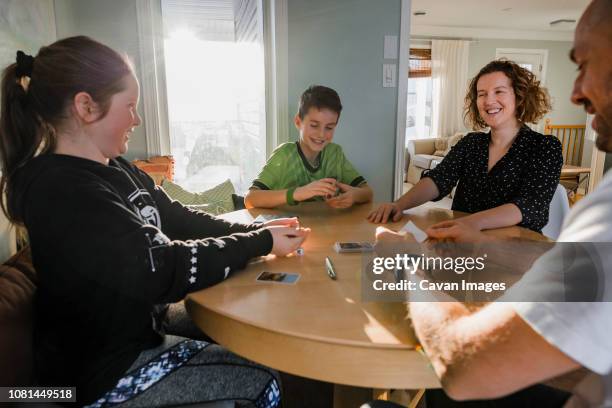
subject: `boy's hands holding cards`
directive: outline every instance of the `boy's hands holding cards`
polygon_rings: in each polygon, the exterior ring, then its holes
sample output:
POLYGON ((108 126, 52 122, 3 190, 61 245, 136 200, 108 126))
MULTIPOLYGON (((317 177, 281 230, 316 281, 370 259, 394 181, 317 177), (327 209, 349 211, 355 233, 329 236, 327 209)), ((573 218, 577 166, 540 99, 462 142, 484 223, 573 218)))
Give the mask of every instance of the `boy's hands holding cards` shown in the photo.
POLYGON ((336 195, 336 180, 333 178, 324 178, 319 180, 314 181, 304 186, 296 188, 293 194, 294 199, 298 201, 304 201, 314 197, 320 196, 325 197, 332 197, 336 195))
POLYGON ((310 232, 310 228, 302 228, 298 226, 291 227, 279 225, 266 226, 265 228, 269 230, 272 235, 273 241, 273 247, 271 253, 278 256, 285 256, 297 250, 305 240, 310 232))
POLYGON ((326 203, 333 208, 348 208, 352 206, 355 202, 355 193, 357 188, 337 181, 337 186, 339 190, 339 194, 330 198, 326 199, 326 203))

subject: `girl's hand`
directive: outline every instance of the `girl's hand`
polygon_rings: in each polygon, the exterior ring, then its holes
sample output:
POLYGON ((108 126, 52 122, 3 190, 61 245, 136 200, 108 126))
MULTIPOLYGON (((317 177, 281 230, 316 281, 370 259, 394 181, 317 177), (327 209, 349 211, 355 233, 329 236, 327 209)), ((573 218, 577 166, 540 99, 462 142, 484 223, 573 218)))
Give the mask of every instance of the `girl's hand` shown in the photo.
POLYGON ((293 217, 289 218, 281 218, 268 221, 264 222, 262 225, 263 227, 280 226, 290 227, 297 228, 300 226, 299 221, 297 217, 293 217))
POLYGON ((271 232, 273 239, 273 246, 271 253, 278 256, 285 256, 297 250, 305 240, 310 232, 310 228, 295 228, 280 226, 265 227, 271 232))

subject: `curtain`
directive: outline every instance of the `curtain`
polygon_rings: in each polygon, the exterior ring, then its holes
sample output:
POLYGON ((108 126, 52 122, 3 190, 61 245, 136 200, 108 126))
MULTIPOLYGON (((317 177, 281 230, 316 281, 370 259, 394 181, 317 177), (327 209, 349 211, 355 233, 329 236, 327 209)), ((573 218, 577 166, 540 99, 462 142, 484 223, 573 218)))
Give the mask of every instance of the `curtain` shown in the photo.
POLYGON ((465 130, 463 119, 463 103, 468 84, 467 71, 469 47, 469 41, 455 40, 432 40, 431 56, 432 60, 432 100, 433 104, 432 123, 432 136, 437 137, 451 137, 457 132, 465 130))

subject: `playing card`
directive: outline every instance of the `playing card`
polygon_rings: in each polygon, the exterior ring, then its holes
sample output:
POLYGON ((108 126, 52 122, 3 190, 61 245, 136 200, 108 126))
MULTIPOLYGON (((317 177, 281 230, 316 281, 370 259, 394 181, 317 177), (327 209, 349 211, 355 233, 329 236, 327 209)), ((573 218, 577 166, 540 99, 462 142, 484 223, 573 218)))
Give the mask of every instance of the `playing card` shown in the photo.
POLYGON ((281 272, 283 273, 264 271, 255 279, 260 282, 267 282, 287 284, 294 284, 300 279, 300 274, 296 273, 289 273, 281 272))

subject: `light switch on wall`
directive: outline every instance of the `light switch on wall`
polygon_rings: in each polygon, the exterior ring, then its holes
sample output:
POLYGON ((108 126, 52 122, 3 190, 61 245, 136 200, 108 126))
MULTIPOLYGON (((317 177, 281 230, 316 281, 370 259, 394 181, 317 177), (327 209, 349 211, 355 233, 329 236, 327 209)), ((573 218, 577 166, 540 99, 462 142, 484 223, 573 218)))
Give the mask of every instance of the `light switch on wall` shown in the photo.
POLYGON ((382 79, 383 87, 396 87, 396 77, 397 65, 395 64, 383 64, 383 75, 382 79))
POLYGON ((384 54, 383 59, 398 59, 398 37, 395 35, 384 35, 384 54))

